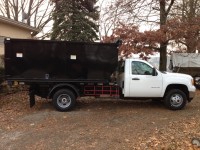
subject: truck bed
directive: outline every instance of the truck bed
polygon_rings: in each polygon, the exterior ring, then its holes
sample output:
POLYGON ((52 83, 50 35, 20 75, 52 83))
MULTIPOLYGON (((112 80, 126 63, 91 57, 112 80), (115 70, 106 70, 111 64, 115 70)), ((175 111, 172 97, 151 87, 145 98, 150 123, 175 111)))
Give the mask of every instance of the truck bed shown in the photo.
POLYGON ((27 82, 72 82, 109 81, 111 75, 116 69, 118 62, 118 45, 115 43, 93 43, 75 42, 61 41, 39 40, 17 39, 5 39, 5 73, 7 81, 12 80, 27 82))

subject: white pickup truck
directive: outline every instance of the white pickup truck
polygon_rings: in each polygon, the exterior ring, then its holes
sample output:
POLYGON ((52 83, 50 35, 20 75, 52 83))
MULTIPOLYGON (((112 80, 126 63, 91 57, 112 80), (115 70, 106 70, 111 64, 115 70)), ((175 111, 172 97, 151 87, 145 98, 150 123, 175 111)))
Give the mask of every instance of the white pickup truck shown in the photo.
POLYGON ((162 72, 155 69, 152 65, 147 62, 142 60, 131 59, 127 59, 121 63, 117 80, 118 85, 121 87, 123 96, 125 98, 129 98, 127 97, 139 99, 140 98, 149 98, 157 100, 163 100, 166 106, 170 109, 175 110, 182 109, 186 104, 186 103, 191 101, 194 97, 196 88, 195 88, 193 79, 190 75, 175 73, 162 72))
POLYGON ((154 68, 152 65, 145 61, 132 59, 128 59, 118 64, 118 47, 120 42, 112 43, 94 43, 80 42, 40 40, 20 39, 12 39, 8 38, 4 40, 5 46, 5 77, 9 84, 19 83, 20 84, 25 84, 29 86, 29 98, 31 108, 35 103, 35 95, 48 99, 52 99, 53 104, 56 109, 60 111, 66 111, 74 107, 78 97, 89 96, 99 96, 103 95, 110 96, 133 99, 146 99, 163 100, 165 104, 169 109, 176 110, 182 109, 185 105, 193 99, 195 94, 195 90, 193 78, 189 75, 173 73, 161 72, 154 68), (113 80, 110 76, 118 69, 117 75, 113 80))

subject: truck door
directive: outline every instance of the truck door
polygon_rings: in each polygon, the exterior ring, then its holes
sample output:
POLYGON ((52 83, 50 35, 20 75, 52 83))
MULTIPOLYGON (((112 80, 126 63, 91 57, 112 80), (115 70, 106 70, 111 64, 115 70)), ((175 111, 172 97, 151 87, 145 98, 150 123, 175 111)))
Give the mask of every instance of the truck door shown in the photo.
POLYGON ((161 96, 162 86, 162 76, 159 72, 155 74, 157 75, 155 76, 153 76, 153 68, 146 63, 141 61, 132 61, 131 64, 131 70, 129 78, 129 93, 130 97, 159 97, 161 96))

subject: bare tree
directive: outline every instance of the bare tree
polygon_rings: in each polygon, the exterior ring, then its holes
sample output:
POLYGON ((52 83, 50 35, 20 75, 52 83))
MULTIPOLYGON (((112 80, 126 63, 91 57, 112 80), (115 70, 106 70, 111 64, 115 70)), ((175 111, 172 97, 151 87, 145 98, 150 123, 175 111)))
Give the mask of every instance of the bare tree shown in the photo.
MULTIPOLYGON (((52 4, 51 0, 0 0, 0 15, 4 16, 10 19, 12 19, 16 21, 20 21, 25 23, 29 25, 39 29, 41 31, 45 26, 51 19, 51 13, 54 7, 52 4)), ((33 33, 32 32, 32 36, 35 36, 39 33, 37 32, 33 33)))
POLYGON ((157 0, 111 0, 109 1, 105 0, 100 1, 102 2, 99 8, 103 7, 100 11, 102 11, 100 20, 102 24, 100 24, 104 30, 105 27, 109 32, 122 23, 123 24, 130 24, 141 25, 141 23, 148 24, 149 28, 151 26, 155 27, 155 26, 159 27, 159 4, 157 0))
POLYGON ((156 49, 160 52, 160 70, 166 70, 167 47, 169 40, 167 36, 166 27, 167 20, 169 19, 170 13, 175 0, 124 0, 115 0, 115 4, 114 2, 113 7, 109 7, 109 14, 107 19, 113 21, 112 23, 115 25, 118 23, 123 22, 123 24, 131 25, 139 25, 143 23, 156 27, 159 30, 155 32, 155 34, 162 33, 162 40, 158 41, 159 46, 160 47, 156 49), (114 14, 116 15, 111 15, 114 14))
POLYGON ((113 29, 115 29, 119 21, 119 17, 120 15, 118 14, 120 10, 119 11, 120 7, 116 6, 115 8, 114 4, 115 5, 114 1, 112 1, 112 0, 108 2, 108 1, 103 0, 98 3, 100 3, 99 5, 100 11, 99 28, 99 32, 100 30, 99 35, 101 41, 103 37, 106 37, 113 33, 113 29))
POLYGON ((172 17, 174 18, 178 18, 180 21, 179 29, 183 28, 182 31, 183 32, 181 37, 179 37, 176 41, 176 43, 180 43, 186 46, 187 48, 187 52, 194 52, 197 48, 200 42, 200 0, 177 0, 175 4, 172 13, 172 17))

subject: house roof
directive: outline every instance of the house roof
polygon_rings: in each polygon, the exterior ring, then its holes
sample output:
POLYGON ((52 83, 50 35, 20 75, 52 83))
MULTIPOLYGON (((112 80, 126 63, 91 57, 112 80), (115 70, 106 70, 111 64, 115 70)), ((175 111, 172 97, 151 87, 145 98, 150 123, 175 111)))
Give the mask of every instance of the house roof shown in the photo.
POLYGON ((40 30, 36 28, 28 25, 24 23, 16 21, 12 19, 10 19, 0 15, 0 22, 6 23, 12 25, 22 28, 23 28, 32 32, 37 32, 40 30))

